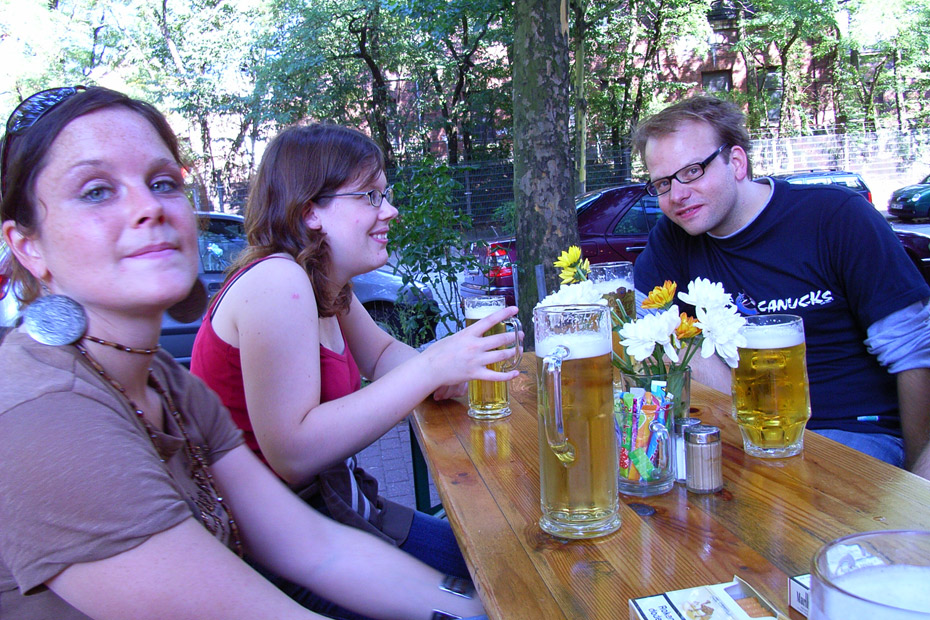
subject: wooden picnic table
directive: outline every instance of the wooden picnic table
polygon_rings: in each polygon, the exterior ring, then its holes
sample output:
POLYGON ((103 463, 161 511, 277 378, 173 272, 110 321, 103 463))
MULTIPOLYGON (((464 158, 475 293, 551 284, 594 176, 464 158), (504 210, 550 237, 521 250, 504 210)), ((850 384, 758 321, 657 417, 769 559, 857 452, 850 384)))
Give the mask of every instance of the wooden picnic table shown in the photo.
MULTIPOLYGON (((722 429, 724 490, 712 495, 691 494, 680 485, 664 495, 649 498, 621 497, 621 530, 603 538, 572 542, 550 536, 539 529, 540 508, 536 395, 536 357, 525 353, 520 376, 510 383, 512 415, 500 421, 480 422, 468 418, 463 402, 426 400, 412 412, 411 424, 430 468, 440 498, 492 620, 614 619, 628 617, 628 600, 672 590, 731 581, 736 574, 785 613, 789 613, 787 577, 810 572, 811 557, 823 543, 854 532, 883 529, 930 529, 930 482, 807 431, 802 455, 785 459, 765 460, 745 455, 737 425, 730 415, 730 397, 696 382, 692 384, 691 415, 722 429)), ((790 609, 790 618, 804 617, 790 609)))

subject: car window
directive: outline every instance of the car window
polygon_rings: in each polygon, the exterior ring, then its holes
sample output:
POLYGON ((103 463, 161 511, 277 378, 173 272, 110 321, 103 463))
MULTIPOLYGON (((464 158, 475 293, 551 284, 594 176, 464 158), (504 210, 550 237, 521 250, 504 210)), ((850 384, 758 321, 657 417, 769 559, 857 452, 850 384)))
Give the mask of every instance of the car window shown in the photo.
POLYGON ((643 195, 626 213, 617 223, 613 231, 613 236, 634 235, 643 235, 647 234, 656 221, 656 213, 658 213, 658 198, 647 195, 643 195))
POLYGON ((204 224, 203 220, 199 238, 199 249, 204 273, 222 273, 231 265, 239 254, 247 245, 243 223, 237 220, 229 220, 217 218, 208 218, 204 224))
POLYGON ((861 191, 865 189, 864 184, 857 176, 839 176, 834 178, 834 184, 845 186, 856 191, 861 191))
POLYGON ((789 183, 793 184, 804 185, 827 184, 834 184, 830 177, 805 177, 801 178, 788 179, 789 183))
POLYGON ((930 175, 929 175, 921 181, 920 184, 930 184, 930 175))

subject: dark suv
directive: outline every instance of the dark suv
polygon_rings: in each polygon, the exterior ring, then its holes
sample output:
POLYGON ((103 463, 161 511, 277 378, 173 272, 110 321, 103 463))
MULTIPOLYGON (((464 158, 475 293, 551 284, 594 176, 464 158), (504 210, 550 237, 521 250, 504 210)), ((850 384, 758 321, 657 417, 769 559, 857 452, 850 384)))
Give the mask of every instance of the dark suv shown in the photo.
MULTIPOLYGON (((592 263, 616 261, 634 261, 645 248, 649 233, 656 221, 661 215, 657 198, 646 194, 644 184, 636 183, 612 187, 590 192, 577 197, 575 202, 581 247, 584 256, 592 263)), ((463 297, 483 295, 504 295, 510 304, 515 302, 513 271, 515 260, 515 238, 493 240, 481 246, 479 260, 482 269, 466 273, 460 291, 463 297)))
POLYGON ((810 170, 770 175, 774 178, 785 180, 792 184, 806 185, 811 184, 824 184, 839 185, 849 188, 863 196, 867 201, 874 204, 872 200, 872 193, 862 178, 858 173, 834 169, 825 170, 810 170))

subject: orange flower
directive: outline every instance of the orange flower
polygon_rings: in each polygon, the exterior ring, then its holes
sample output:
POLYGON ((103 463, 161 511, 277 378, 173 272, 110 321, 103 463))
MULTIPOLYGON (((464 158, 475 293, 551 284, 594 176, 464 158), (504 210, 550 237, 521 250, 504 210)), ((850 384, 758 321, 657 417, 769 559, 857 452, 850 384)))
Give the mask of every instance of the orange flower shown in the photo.
POLYGON ((673 302, 678 285, 674 282, 666 280, 663 285, 655 287, 649 294, 643 303, 641 308, 648 309, 664 309, 669 307, 673 302))
POLYGON ((681 322, 678 328, 676 328, 675 334, 679 341, 694 337, 701 333, 701 329, 695 325, 696 321, 696 318, 690 317, 683 312, 680 314, 681 322))

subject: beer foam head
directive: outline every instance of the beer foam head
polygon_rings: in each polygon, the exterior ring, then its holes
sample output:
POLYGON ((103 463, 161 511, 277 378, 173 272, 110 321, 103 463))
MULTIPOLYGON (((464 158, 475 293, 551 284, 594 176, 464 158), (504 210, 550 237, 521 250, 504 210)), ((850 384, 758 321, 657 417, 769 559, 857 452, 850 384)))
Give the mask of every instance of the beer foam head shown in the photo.
POLYGON ((478 320, 486 317, 503 308, 503 305, 495 306, 483 305, 485 306, 470 307, 466 307, 464 311, 464 317, 468 320, 478 320))
POLYGON ((594 286, 602 295, 611 294, 616 294, 620 288, 624 288, 629 291, 633 290, 633 283, 625 279, 613 279, 611 280, 594 282, 594 286))
POLYGON ((536 355, 541 358, 549 355, 560 345, 565 346, 569 351, 568 359, 580 359, 609 354, 611 350, 611 341, 609 337, 605 338, 602 334, 592 333, 583 333, 579 334, 561 334, 551 335, 543 340, 536 343, 536 355))
POLYGON ((787 348, 801 344, 805 342, 803 331, 795 324, 775 324, 766 326, 747 325, 741 330, 746 339, 746 348, 759 349, 766 349, 787 348))

